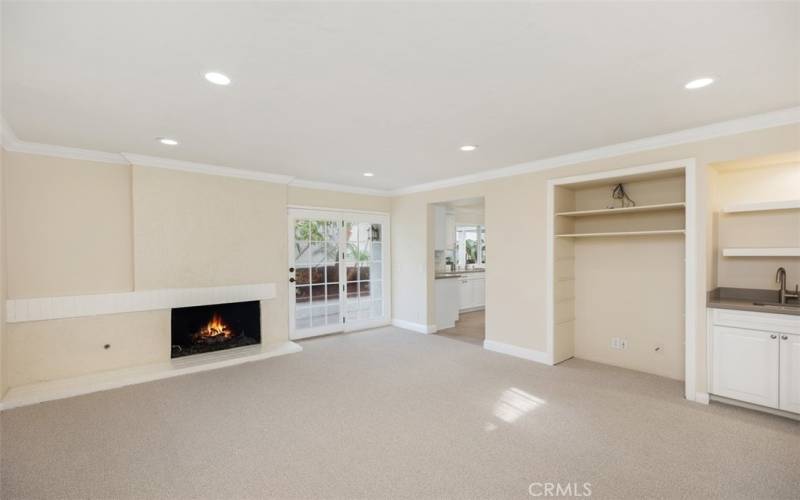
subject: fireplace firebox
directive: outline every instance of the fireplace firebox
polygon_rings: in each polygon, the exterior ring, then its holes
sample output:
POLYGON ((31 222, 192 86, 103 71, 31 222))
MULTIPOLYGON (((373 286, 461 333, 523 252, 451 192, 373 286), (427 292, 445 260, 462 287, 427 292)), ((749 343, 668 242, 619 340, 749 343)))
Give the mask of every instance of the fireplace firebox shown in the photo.
POLYGON ((260 301, 255 301, 179 308, 172 309, 171 326, 172 347, 171 352, 172 358, 256 344, 260 343, 260 301))

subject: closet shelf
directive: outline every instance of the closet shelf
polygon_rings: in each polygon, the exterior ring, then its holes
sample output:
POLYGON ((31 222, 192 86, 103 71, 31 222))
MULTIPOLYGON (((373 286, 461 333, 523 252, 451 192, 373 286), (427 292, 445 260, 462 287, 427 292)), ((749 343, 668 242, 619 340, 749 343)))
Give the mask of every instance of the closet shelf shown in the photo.
POLYGON ((598 215, 623 214, 642 212, 677 210, 686 208, 684 202, 638 206, 622 208, 587 210, 555 213, 557 216, 570 217, 582 217, 598 215))
POLYGON ((723 208, 723 212, 728 213, 738 213, 781 210, 785 210, 800 209, 800 200, 785 200, 783 201, 749 203, 743 203, 727 205, 723 208))
POLYGON ((727 248, 723 249, 723 256, 728 257, 800 257, 800 247, 773 247, 771 248, 727 248))
POLYGON ((680 229, 674 230, 662 230, 640 231, 612 232, 588 233, 560 234, 555 236, 559 238, 578 238, 601 237, 635 236, 660 235, 673 235, 684 234, 686 230, 680 229))

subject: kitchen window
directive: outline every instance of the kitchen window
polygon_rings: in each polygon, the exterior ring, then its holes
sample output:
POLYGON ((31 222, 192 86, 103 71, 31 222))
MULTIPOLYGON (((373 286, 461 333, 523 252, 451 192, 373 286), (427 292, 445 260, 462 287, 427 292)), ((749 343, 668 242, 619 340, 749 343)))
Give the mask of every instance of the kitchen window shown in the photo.
POLYGON ((462 268, 467 268, 467 266, 472 266, 478 268, 483 268, 486 264, 486 243, 485 226, 481 225, 457 225, 456 230, 456 251, 457 265, 462 268))

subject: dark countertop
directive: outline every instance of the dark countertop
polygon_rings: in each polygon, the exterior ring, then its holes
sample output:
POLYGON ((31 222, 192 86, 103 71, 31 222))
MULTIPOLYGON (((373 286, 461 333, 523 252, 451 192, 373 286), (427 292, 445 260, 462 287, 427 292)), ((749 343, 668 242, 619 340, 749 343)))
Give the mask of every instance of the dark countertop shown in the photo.
MULTIPOLYGON (((708 292, 707 301, 707 307, 711 308, 750 311, 777 314, 783 314, 800 316, 800 307, 784 306, 778 305, 778 290, 772 290, 750 289, 721 287, 708 292), (763 303, 767 305, 757 305, 753 303, 763 303)), ((796 300, 789 304, 797 304, 796 300)))
POLYGON ((435 279, 440 279, 459 278, 466 275, 482 274, 486 273, 484 269, 478 270, 467 270, 450 272, 438 273, 435 274, 435 279))

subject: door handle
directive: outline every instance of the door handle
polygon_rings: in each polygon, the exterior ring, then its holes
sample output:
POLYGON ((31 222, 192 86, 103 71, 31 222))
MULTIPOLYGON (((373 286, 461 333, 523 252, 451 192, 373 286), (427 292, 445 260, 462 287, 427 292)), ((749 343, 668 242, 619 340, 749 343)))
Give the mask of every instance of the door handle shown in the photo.
POLYGON ((782 335, 781 338, 783 340, 788 340, 788 336, 786 335, 782 335))
POLYGON ((777 335, 773 334, 769 336, 771 337, 769 338, 773 339, 777 339, 777 335))

